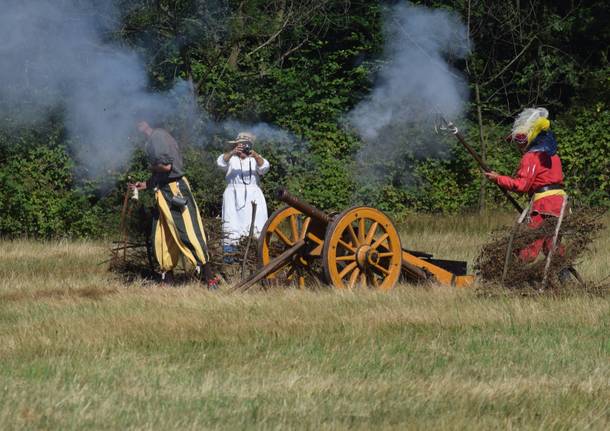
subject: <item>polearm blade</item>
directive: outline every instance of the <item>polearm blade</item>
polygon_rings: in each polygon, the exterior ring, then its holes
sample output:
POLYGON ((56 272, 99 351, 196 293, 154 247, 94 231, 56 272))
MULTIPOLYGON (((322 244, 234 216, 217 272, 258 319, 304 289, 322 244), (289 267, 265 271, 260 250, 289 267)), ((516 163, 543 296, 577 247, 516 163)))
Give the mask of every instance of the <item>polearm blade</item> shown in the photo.
MULTIPOLYGON (((464 147, 476 161, 483 172, 491 172, 491 169, 474 149, 467 142, 456 126, 452 123, 447 121, 440 113, 438 115, 443 124, 439 128, 444 131, 453 134, 456 138, 464 147)), ((506 190, 495 183, 505 197, 519 213, 523 212, 523 209, 516 199, 506 190)))

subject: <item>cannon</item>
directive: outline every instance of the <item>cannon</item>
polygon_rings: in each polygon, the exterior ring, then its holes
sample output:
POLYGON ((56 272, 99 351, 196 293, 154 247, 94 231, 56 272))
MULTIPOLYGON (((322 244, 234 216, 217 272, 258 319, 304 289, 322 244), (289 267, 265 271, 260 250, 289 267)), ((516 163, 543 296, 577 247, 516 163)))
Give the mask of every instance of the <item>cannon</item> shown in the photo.
POLYGON ((472 283, 474 277, 466 274, 466 262, 436 259, 429 253, 403 249, 400 237, 391 219, 380 210, 365 206, 356 206, 339 213, 328 214, 293 196, 285 189, 281 188, 276 193, 276 198, 288 205, 277 210, 269 217, 259 237, 258 248, 259 270, 233 288, 246 290, 256 283, 305 286, 323 283, 339 288, 369 287, 384 290, 392 289, 400 279, 412 282, 434 282, 451 286, 462 287, 472 283))

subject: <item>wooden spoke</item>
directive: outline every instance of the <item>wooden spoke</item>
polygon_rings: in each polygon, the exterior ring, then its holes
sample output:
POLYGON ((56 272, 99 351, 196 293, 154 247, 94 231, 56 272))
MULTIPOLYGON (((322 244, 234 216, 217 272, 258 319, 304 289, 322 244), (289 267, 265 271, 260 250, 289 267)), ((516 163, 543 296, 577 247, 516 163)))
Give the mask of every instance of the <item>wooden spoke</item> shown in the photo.
POLYGON ((371 225, 365 239, 365 244, 371 244, 377 230, 379 223, 375 221, 371 225))
POLYGON ((335 216, 331 224, 327 227, 324 248, 322 256, 324 275, 329 283, 338 288, 342 288, 358 286, 368 286, 385 290, 393 288, 400 276, 401 271, 402 253, 400 238, 391 220, 382 212, 374 208, 359 206, 350 208, 335 216), (377 261, 378 253, 383 260, 377 261), (376 254, 369 254, 371 250, 375 250, 376 254), (378 262, 372 264, 371 259, 378 262), (361 257, 356 253, 361 252, 361 257), (360 247, 366 246, 366 249, 360 247))
POLYGON ((299 239, 305 239, 311 220, 311 217, 307 217, 303 222, 302 229, 299 239))
POLYGON ((373 263, 371 266, 381 272, 386 275, 389 275, 390 273, 391 272, 387 269, 378 264, 373 263))
POLYGON ((349 288, 352 289, 354 288, 357 280, 360 273, 360 269, 359 268, 355 268, 352 272, 348 283, 349 288))
POLYGON ((296 268, 293 264, 288 271, 286 275, 286 279, 290 281, 295 272, 296 268))
POLYGON ((299 235, 297 221, 297 216, 294 214, 290 216, 290 221, 292 236, 293 241, 297 241, 299 239, 299 235))
POLYGON ((349 251, 353 253, 357 252, 356 251, 356 249, 351 245, 340 239, 339 241, 338 239, 338 244, 342 246, 349 251))
POLYGON ((287 262, 285 263, 284 263, 275 270, 275 271, 270 274, 271 275, 275 277, 279 274, 285 269, 288 264, 287 262))
POLYGON ((298 267, 293 264, 288 267, 288 265, 283 267, 279 271, 275 273, 278 280, 285 280, 286 282, 293 283, 296 281, 297 285, 301 288, 305 287, 305 276, 301 274, 298 267), (287 272, 286 272, 285 276, 281 277, 277 277, 278 272, 285 269, 288 268, 287 272))
POLYGON ((356 268, 357 268, 357 262, 353 262, 345 266, 343 269, 339 274, 339 278, 342 279, 348 274, 356 268))
POLYGON ((278 227, 272 232, 275 233, 278 237, 279 239, 287 245, 291 246, 293 243, 279 227, 278 227))
POLYGON ((325 244, 324 243, 324 241, 312 233, 311 232, 307 232, 309 233, 306 233, 306 238, 313 241, 318 244, 321 245, 325 244))
POLYGON ((309 228, 314 222, 311 218, 306 216, 297 209, 290 207, 285 207, 277 210, 270 215, 262 230, 258 244, 258 253, 261 265, 265 267, 287 249, 291 248, 296 244, 302 243, 307 245, 298 251, 301 256, 294 256, 281 268, 271 271, 265 278, 266 282, 274 282, 281 284, 307 285, 319 275, 308 270, 316 257, 321 254, 324 241, 310 232, 309 228), (312 248, 318 249, 317 256, 312 248))
POLYGON ((389 234, 386 232, 371 245, 371 249, 375 250, 376 249, 389 237, 389 234))
POLYGON ((320 244, 310 251, 310 256, 314 256, 317 257, 321 256, 321 255, 323 251, 323 244, 320 244))
POLYGON ((336 260, 339 261, 352 261, 356 260, 356 256, 352 254, 353 255, 348 255, 340 256, 336 257, 336 260))
POLYGON ((358 243, 360 244, 364 243, 365 237, 365 219, 366 218, 362 217, 358 220, 358 243))
POLYGON ((359 244, 359 240, 357 235, 352 225, 350 223, 347 227, 347 229, 349 233, 352 238, 354 244, 358 245, 359 244))

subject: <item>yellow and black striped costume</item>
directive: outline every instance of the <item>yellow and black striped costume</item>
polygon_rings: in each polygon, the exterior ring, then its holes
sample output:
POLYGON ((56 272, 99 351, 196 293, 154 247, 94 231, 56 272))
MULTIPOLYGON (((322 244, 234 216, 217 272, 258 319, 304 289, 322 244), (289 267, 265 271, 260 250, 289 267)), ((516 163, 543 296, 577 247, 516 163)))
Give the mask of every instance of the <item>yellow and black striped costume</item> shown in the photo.
POLYGON ((209 260, 206 237, 201 218, 188 181, 185 176, 178 179, 155 187, 155 198, 158 210, 153 219, 152 241, 154 253, 163 272, 170 271, 178 264, 181 253, 194 266, 206 264, 209 260), (182 209, 170 202, 174 196, 185 197, 188 203, 182 209))

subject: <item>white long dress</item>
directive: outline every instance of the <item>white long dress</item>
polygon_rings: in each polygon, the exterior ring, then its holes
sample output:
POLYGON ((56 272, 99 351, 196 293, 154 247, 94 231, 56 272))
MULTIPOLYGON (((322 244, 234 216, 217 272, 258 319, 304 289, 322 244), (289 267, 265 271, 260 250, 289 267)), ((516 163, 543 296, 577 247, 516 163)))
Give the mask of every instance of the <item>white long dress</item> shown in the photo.
POLYGON ((264 175, 271 168, 269 163, 265 158, 262 166, 258 166, 256 160, 252 157, 241 158, 234 155, 226 163, 221 153, 217 160, 217 165, 226 172, 226 186, 223 196, 222 216, 223 220, 224 240, 225 246, 237 243, 240 237, 248 235, 252 216, 252 200, 257 203, 254 232, 257 236, 261 232, 268 217, 267 207, 265 198, 260 187, 260 176, 264 175))

